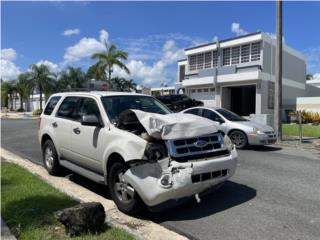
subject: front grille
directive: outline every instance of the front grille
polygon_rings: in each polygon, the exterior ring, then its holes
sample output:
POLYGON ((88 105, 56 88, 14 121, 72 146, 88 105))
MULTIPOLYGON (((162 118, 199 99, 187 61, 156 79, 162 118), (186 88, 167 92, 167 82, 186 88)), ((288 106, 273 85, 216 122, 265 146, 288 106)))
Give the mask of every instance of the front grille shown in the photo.
POLYGON ((265 131, 267 132, 263 132, 267 135, 268 135, 269 138, 276 138, 276 135, 274 131, 265 131))
POLYGON ((191 176, 192 183, 194 183, 206 181, 217 178, 227 176, 228 172, 228 169, 222 169, 224 170, 220 170, 212 172, 207 172, 199 174, 195 174, 191 176))
POLYGON ((168 149, 169 154, 171 158, 181 162, 199 158, 202 158, 223 155, 228 153, 224 145, 222 133, 215 133, 209 135, 191 138, 185 139, 173 140, 169 140, 166 142, 168 149))

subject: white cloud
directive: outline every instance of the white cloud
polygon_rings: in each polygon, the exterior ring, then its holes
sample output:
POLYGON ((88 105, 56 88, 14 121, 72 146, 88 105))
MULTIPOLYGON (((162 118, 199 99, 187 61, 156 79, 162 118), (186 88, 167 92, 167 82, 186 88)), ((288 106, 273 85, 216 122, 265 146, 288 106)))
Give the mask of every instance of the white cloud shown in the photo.
POLYGON ((80 29, 76 28, 77 29, 66 29, 63 33, 64 36, 69 36, 76 35, 80 34, 80 29))
POLYGON ((244 35, 249 33, 240 27, 240 23, 237 23, 235 22, 231 24, 231 31, 237 35, 238 36, 244 35))
POLYGON ((127 66, 132 74, 128 75, 122 70, 116 67, 114 73, 116 75, 122 77, 131 78, 135 80, 141 80, 143 85, 148 86, 160 85, 162 82, 167 83, 173 79, 167 78, 168 72, 167 68, 171 65, 176 63, 176 61, 184 57, 185 57, 184 52, 182 48, 178 48, 174 40, 169 40, 164 43, 162 50, 162 54, 160 59, 152 64, 148 64, 140 60, 131 59, 127 64, 127 66))
POLYGON ((108 41, 108 34, 109 33, 104 30, 100 30, 100 35, 99 37, 100 41, 94 38, 82 38, 79 42, 74 45, 69 47, 65 50, 64 59, 64 65, 67 64, 79 61, 80 59, 91 57, 92 54, 100 51, 104 50, 104 44, 101 42, 105 40, 108 41))
POLYGON ((104 41, 108 42, 109 34, 106 30, 102 29, 100 32, 100 37, 99 35, 100 42, 106 42, 104 41))
POLYGON ((9 49, 1 49, 1 54, 0 65, 1 63, 0 72, 0 78, 4 80, 13 80, 17 78, 17 77, 20 73, 20 69, 16 65, 14 62, 15 58, 16 60, 17 55, 15 50, 11 48, 7 48, 9 49))
POLYGON ((60 66, 59 68, 58 64, 56 64, 50 61, 46 60, 41 60, 35 64, 38 66, 42 65, 42 64, 47 66, 51 72, 55 73, 57 74, 60 70, 60 66))
POLYGON ((217 42, 218 41, 218 37, 216 36, 214 36, 212 40, 213 42, 217 42))
POLYGON ((14 61, 16 58, 16 51, 14 49, 10 48, 6 49, 1 49, 1 59, 7 60, 10 61, 14 61))
POLYGON ((12 62, 7 60, 1 59, 0 62, 1 60, 0 74, 0 78, 3 80, 15 80, 20 73, 19 67, 16 66, 15 63, 12 62))
POLYGON ((320 80, 320 72, 317 72, 319 73, 315 73, 313 76, 313 79, 316 80, 320 80))
POLYGON ((305 56, 306 54, 307 60, 307 73, 313 74, 318 73, 320 72, 320 46, 315 47, 309 48, 308 49, 304 51, 305 56))

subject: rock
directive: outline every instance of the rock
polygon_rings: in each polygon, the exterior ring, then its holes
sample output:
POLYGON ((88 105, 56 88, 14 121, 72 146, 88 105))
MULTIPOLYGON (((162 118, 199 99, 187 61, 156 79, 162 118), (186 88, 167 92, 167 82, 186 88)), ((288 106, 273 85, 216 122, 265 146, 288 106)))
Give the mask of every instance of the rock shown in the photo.
POLYGON ((90 202, 88 203, 82 203, 73 207, 64 209, 55 213, 55 217, 65 226, 67 234, 71 236, 77 236, 83 233, 90 232, 94 233, 99 232, 103 229, 106 215, 103 207, 101 203, 95 202, 90 202))

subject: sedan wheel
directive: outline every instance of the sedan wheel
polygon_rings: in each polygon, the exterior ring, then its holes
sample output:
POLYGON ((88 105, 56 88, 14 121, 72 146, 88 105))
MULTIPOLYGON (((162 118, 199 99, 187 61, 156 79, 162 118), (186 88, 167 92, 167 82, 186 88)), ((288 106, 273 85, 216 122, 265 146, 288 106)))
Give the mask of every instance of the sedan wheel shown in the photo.
POLYGON ((234 131, 230 133, 229 136, 231 140, 235 145, 236 147, 240 149, 245 147, 246 146, 248 141, 247 142, 247 138, 246 134, 240 131, 234 131))

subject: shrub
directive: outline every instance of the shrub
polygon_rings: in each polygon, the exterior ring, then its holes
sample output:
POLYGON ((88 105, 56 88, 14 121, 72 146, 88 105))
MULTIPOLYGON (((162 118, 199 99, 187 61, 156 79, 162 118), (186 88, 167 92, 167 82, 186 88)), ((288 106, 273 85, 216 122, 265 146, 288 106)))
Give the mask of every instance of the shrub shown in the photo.
POLYGON ((33 117, 34 116, 38 116, 41 115, 42 111, 39 109, 38 109, 32 112, 33 117))
MULTIPOLYGON (((302 111, 301 112, 302 123, 320 123, 320 114, 317 112, 308 112, 304 110, 302 111)), ((295 116, 297 119, 298 122, 298 111, 294 111, 289 114, 291 116, 295 116)))
POLYGON ((25 110, 26 109, 20 108, 16 111, 19 112, 25 112, 25 110))

